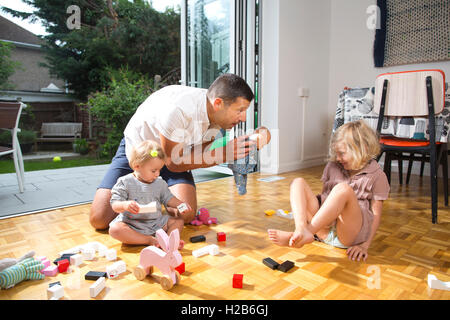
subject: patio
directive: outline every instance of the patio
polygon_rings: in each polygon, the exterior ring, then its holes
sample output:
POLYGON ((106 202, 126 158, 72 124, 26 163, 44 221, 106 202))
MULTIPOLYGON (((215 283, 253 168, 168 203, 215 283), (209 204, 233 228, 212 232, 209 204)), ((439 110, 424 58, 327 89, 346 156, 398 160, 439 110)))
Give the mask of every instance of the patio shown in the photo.
MULTIPOLYGON (((108 167, 108 164, 102 165, 68 168, 60 169, 25 172, 25 192, 20 194, 15 173, 0 174, 0 219, 27 214, 92 202, 96 189, 108 167)), ((207 169, 198 169, 193 171, 194 179, 196 183, 230 176, 231 175, 214 172, 207 169)), ((50 153, 48 156, 53 157, 50 153)))

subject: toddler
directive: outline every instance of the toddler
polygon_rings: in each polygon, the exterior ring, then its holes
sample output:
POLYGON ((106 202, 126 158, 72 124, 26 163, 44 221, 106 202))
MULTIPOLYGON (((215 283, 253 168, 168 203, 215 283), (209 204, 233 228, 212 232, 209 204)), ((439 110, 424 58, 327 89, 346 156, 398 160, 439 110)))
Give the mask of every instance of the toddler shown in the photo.
MULTIPOLYGON (((182 202, 171 193, 166 182, 159 177, 160 171, 164 165, 166 157, 161 147, 155 142, 147 140, 141 143, 132 150, 129 161, 133 172, 118 179, 111 191, 112 194, 110 202, 113 210, 119 214, 110 224, 109 233, 112 237, 126 244, 147 245, 158 245, 157 239, 154 236, 157 230, 162 228, 168 234, 177 227, 181 235, 184 223, 177 208, 182 202), (155 212, 145 213, 140 213, 140 205, 146 205, 154 201, 156 202, 156 208, 155 212), (166 207, 166 211, 170 212, 175 216, 162 215, 162 204, 166 207)), ((186 203, 188 209, 182 214, 189 214, 193 212, 192 208, 186 203)), ((180 240, 180 250, 183 246, 185 241, 180 240)))
POLYGON ((330 160, 326 166, 322 176, 323 186, 322 193, 316 196, 303 178, 297 178, 292 182, 290 190, 290 200, 295 223, 295 230, 291 232, 272 229, 268 230, 269 238, 273 243, 282 246, 300 247, 315 240, 324 242, 333 246, 346 249, 349 259, 356 260, 366 260, 368 256, 368 249, 374 237, 379 225, 382 211, 382 202, 388 198, 390 188, 385 174, 375 159, 381 153, 378 138, 374 130, 362 120, 342 125, 333 135, 330 147, 330 160))

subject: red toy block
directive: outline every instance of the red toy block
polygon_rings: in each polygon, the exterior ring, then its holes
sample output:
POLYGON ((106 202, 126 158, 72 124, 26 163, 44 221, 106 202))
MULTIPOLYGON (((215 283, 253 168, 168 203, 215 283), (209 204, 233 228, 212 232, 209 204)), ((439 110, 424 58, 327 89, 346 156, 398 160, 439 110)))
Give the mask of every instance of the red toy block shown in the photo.
POLYGON ((220 241, 226 241, 226 234, 223 232, 218 232, 217 235, 217 240, 220 241))
POLYGON ((175 267, 175 271, 176 270, 180 273, 178 274, 183 274, 185 271, 185 264, 183 261, 179 266, 175 267))
POLYGON ((233 288, 242 288, 243 286, 243 274, 234 274, 233 277, 233 288))
POLYGON ((65 272, 66 272, 69 266, 70 265, 69 260, 65 259, 63 260, 58 261, 58 269, 60 273, 65 272))

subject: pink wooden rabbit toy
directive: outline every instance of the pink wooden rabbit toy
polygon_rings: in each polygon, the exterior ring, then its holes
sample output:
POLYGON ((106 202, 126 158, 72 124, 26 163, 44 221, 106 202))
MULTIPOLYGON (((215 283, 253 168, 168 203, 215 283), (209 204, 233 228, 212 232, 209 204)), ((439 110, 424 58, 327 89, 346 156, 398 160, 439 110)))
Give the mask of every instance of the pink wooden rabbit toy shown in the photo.
POLYGON ((141 251, 139 265, 135 268, 134 273, 136 279, 143 280, 147 275, 151 275, 153 271, 153 266, 156 266, 164 275, 161 279, 160 283, 162 288, 165 290, 170 290, 174 284, 179 283, 181 279, 180 274, 174 269, 182 263, 182 257, 178 250, 180 239, 179 229, 174 229, 168 237, 166 233, 163 229, 156 230, 156 237, 162 250, 154 246, 148 246, 141 251))

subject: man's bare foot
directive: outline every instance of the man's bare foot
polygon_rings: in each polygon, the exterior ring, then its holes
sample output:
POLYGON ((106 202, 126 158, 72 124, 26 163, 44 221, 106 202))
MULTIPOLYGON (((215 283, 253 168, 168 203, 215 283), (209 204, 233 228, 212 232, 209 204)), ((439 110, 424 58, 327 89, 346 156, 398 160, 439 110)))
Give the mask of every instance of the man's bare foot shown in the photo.
POLYGON ((289 246, 289 240, 293 234, 293 232, 289 232, 280 230, 272 229, 268 229, 268 230, 269 239, 275 244, 281 246, 289 246))

